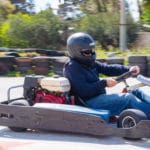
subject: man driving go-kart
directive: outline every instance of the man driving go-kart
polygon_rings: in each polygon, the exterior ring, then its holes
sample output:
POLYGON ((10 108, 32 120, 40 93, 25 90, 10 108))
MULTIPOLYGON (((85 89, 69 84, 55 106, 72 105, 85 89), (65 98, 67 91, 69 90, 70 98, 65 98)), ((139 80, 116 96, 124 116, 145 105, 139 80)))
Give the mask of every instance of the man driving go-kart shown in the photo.
POLYGON ((139 66, 132 66, 132 67, 120 65, 107 65, 96 61, 96 55, 94 50, 95 46, 95 42, 91 36, 85 33, 75 33, 68 38, 67 43, 70 58, 69 62, 65 65, 64 72, 65 77, 50 77, 31 75, 25 77, 23 85, 13 86, 8 89, 8 100, 4 101, 0 103, 0 125, 9 127, 11 130, 19 132, 30 130, 42 130, 62 132, 67 132, 98 136, 106 135, 104 136, 117 136, 134 139, 146 138, 150 138, 150 109, 149 96, 140 91, 137 87, 133 90, 129 90, 129 85, 127 89, 127 93, 121 93, 107 94, 105 88, 114 86, 118 83, 126 79, 132 75, 137 76, 140 80, 142 85, 150 85, 150 80, 138 75, 140 71, 139 66), (23 96, 12 99, 10 97, 10 91, 15 88, 19 88, 23 88, 23 96), (111 77, 107 79, 100 78, 99 74, 104 74, 111 77), (84 106, 78 106, 80 102, 84 106), (117 76, 119 77, 112 77, 117 76))
POLYGON ((140 89, 135 89, 129 93, 119 93, 107 94, 105 88, 107 87, 111 87, 115 86, 118 82, 115 78, 112 77, 104 79, 99 78, 99 75, 102 74, 109 76, 117 76, 122 74, 130 70, 134 70, 135 71, 131 74, 134 76, 138 75, 140 71, 139 67, 137 66, 127 66, 115 64, 116 65, 109 65, 101 63, 97 61, 96 60, 96 54, 94 49, 95 47, 95 42, 92 37, 88 34, 84 33, 74 33, 68 38, 67 43, 67 48, 69 53, 70 59, 70 60, 65 66, 64 70, 64 74, 69 80, 71 84, 71 92, 75 95, 79 97, 90 107, 96 109, 104 109, 109 110, 112 115, 116 115, 120 114, 123 110, 128 109, 137 109, 143 111, 147 116, 149 120, 150 118, 150 103, 147 103, 145 98, 150 98, 149 96, 142 93, 140 89))

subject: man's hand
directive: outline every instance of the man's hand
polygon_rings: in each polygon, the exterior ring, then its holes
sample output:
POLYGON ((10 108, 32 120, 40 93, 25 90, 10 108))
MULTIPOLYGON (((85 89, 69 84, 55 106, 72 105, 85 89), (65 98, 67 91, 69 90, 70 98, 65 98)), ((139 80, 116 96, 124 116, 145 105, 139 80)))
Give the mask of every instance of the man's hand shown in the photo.
POLYGON ((134 76, 138 75, 140 73, 140 69, 139 66, 133 66, 129 68, 131 69, 129 70, 131 70, 135 71, 131 74, 134 76))
POLYGON ((115 86, 118 82, 113 78, 108 78, 106 79, 107 87, 111 87, 115 86))

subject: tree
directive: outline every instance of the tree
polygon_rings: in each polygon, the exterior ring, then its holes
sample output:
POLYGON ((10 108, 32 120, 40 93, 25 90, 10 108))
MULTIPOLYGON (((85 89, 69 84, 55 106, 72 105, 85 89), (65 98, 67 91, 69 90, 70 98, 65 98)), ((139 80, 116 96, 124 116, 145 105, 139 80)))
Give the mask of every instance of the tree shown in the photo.
POLYGON ((33 24, 31 29, 33 30, 29 33, 31 33, 33 37, 32 36, 31 43, 32 43, 31 46, 33 47, 37 47, 53 49, 59 49, 61 44, 60 39, 60 37, 59 32, 58 32, 62 25, 61 26, 61 21, 54 15, 51 9, 47 9, 47 10, 41 12, 37 14, 32 17, 33 24))
MULTIPOLYGON (((120 17, 118 13, 113 13, 113 14, 110 12, 106 12, 108 13, 102 13, 89 15, 82 18, 80 22, 75 26, 78 31, 86 32, 92 35, 96 41, 98 41, 104 49, 108 50, 110 46, 111 47, 118 47, 119 45, 119 17, 120 17)), ((136 36, 137 28, 130 17, 129 15, 128 17, 128 22, 130 25, 127 30, 128 32, 128 43, 129 45, 135 40, 136 36)))
POLYGON ((79 30, 82 31, 86 32, 92 35, 96 41, 97 41, 101 44, 104 49, 108 49, 109 46, 113 46, 116 47, 118 46, 119 30, 119 24, 118 26, 119 15, 117 14, 113 15, 110 13, 100 13, 98 14, 85 16, 81 21, 79 24, 79 30))
POLYGON ((70 2, 72 2, 72 5, 78 6, 79 4, 81 9, 85 14, 93 14, 102 12, 115 11, 115 12, 119 10, 119 4, 118 0, 79 0, 81 1, 77 0, 65 0, 65 2, 66 4, 70 2))
POLYGON ((34 5, 34 0, 10 0, 12 4, 16 7, 16 11, 15 9, 14 13, 20 12, 25 13, 27 13, 31 15, 35 13, 34 11, 35 3, 34 5))
POLYGON ((141 20, 145 23, 150 24, 150 1, 148 0, 143 0, 141 6, 141 10, 140 8, 141 12, 141 20))
POLYGON ((12 13, 15 9, 15 8, 11 3, 10 1, 6 0, 0 0, 0 22, 2 22, 6 19, 7 19, 8 14, 12 13))

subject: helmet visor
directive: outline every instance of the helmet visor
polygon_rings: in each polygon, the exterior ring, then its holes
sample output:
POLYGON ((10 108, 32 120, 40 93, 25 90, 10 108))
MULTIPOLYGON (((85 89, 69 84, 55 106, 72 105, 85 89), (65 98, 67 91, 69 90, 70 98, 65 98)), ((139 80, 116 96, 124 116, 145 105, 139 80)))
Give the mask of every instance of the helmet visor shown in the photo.
POLYGON ((85 56, 94 55, 95 54, 95 50, 91 49, 82 49, 81 52, 82 55, 85 56))

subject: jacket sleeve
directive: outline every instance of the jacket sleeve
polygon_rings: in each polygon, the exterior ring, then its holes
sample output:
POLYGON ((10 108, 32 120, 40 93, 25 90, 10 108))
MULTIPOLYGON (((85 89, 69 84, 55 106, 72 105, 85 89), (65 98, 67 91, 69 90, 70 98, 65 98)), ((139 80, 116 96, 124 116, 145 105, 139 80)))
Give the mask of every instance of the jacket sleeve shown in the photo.
POLYGON ((96 62, 96 67, 99 73, 101 73, 108 76, 118 76, 130 70, 128 69, 131 67, 127 66, 118 64, 111 64, 109 65, 98 62, 96 62))

